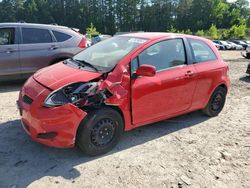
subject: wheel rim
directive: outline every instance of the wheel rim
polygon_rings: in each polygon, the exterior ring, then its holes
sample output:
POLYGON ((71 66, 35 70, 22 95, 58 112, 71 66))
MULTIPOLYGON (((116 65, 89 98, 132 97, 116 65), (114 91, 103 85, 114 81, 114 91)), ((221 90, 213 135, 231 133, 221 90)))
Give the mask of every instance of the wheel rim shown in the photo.
POLYGON ((223 98, 222 94, 219 93, 215 95, 213 100, 211 104, 212 105, 212 109, 213 111, 217 111, 220 110, 221 107, 223 103, 223 98))
POLYGON ((95 125, 91 132, 91 142, 96 146, 104 146, 108 144, 113 140, 115 133, 115 125, 112 119, 102 119, 95 125))

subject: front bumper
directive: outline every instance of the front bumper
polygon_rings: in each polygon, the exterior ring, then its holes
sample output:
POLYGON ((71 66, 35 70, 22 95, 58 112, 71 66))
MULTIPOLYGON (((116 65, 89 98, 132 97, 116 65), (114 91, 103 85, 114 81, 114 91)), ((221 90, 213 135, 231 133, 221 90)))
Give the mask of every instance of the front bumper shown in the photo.
POLYGON ((79 125, 84 118, 88 114, 75 106, 71 104, 67 104, 63 106, 51 108, 47 108, 42 105, 44 101, 51 91, 41 85, 37 82, 31 77, 25 84, 21 90, 19 95, 19 99, 17 103, 20 111, 22 125, 27 134, 34 140, 40 143, 50 146, 60 148, 65 148, 74 147, 77 130, 79 125))

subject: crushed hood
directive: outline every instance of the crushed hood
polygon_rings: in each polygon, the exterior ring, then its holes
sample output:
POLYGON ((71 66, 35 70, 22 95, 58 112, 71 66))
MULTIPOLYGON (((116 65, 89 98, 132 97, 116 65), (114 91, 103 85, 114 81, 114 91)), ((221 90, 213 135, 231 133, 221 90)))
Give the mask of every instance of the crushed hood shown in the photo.
POLYGON ((76 82, 88 82, 101 76, 101 74, 96 72, 92 72, 79 69, 66 65, 62 63, 57 63, 57 64, 44 68, 40 70, 33 75, 33 77, 36 81, 49 88, 53 90, 55 90, 67 84, 73 83, 76 82))

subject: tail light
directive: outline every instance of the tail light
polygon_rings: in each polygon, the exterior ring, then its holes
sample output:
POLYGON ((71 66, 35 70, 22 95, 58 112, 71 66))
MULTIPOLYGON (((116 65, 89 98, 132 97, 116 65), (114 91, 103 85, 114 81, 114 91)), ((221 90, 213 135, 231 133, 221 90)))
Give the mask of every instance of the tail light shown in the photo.
POLYGON ((81 41, 78 46, 80 48, 86 48, 87 46, 87 39, 83 37, 81 41))

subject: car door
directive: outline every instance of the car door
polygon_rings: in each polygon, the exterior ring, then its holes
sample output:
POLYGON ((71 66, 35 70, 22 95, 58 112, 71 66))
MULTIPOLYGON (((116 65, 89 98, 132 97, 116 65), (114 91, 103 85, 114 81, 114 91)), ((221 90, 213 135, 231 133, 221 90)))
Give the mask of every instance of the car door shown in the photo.
POLYGON ((18 34, 18 30, 14 27, 1 27, 0 30, 0 79, 3 79, 3 76, 11 76, 11 77, 15 75, 16 77, 20 76, 20 72, 19 53, 18 34))
POLYGON ((27 75, 31 74, 44 67, 49 65, 51 62, 53 58, 52 57, 56 48, 54 46, 54 40, 51 34, 50 30, 46 29, 34 28, 23 27, 21 28, 22 40, 22 44, 20 44, 20 56, 21 70, 23 75, 27 75))
POLYGON ((195 69, 188 61, 183 39, 179 38, 161 41, 154 44, 147 48, 131 61, 131 72, 133 73, 131 85, 132 105, 132 120, 134 125, 141 124, 158 120, 171 115, 181 113, 189 109, 192 103, 192 99, 196 84, 196 73, 195 69), (155 66, 157 71, 155 77, 136 77, 134 72, 141 64, 147 64, 155 66))
POLYGON ((219 82, 215 80, 221 80, 221 65, 222 64, 218 63, 218 59, 216 55, 212 49, 204 42, 200 40, 188 38, 190 39, 188 39, 193 57, 194 66, 197 72, 197 85, 195 93, 194 98, 193 104, 194 108, 201 108, 205 106, 206 104, 212 89, 216 86, 212 85, 219 82))

